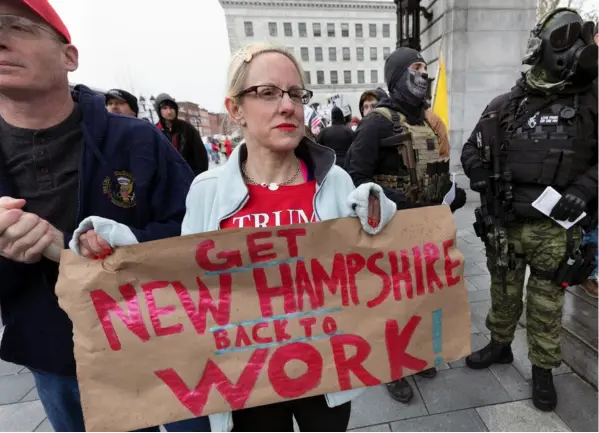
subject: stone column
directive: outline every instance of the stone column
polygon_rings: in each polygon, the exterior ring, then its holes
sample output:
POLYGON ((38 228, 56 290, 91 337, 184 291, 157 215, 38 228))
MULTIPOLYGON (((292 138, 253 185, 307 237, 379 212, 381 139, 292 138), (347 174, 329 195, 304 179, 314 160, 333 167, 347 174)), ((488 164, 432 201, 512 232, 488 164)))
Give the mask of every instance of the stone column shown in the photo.
POLYGON ((436 73, 438 55, 441 43, 446 64, 450 107, 451 170, 461 171, 460 155, 463 144, 468 137, 485 107, 494 97, 511 89, 520 74, 521 64, 530 31, 535 24, 537 0, 431 0, 428 7, 434 14, 432 22, 422 21, 422 42, 424 59, 435 61, 428 67, 432 75, 436 73))

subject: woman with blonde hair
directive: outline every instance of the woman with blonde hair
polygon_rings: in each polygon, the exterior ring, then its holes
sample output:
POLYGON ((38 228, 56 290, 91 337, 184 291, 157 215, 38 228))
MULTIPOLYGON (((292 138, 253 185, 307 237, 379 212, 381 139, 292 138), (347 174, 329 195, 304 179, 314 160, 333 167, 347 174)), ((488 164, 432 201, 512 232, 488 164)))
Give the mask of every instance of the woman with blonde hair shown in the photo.
MULTIPOLYGON (((309 102, 313 92, 305 89, 302 68, 292 54, 281 48, 267 45, 249 45, 233 56, 229 69, 225 106, 232 119, 241 127, 245 142, 235 148, 226 163, 195 178, 186 200, 186 212, 182 225, 182 236, 229 228, 278 226, 319 221, 349 216, 358 217, 364 230, 370 234, 377 234, 396 212, 396 205, 385 197, 381 187, 373 183, 362 185, 356 190, 349 175, 335 164, 335 152, 305 138, 303 105, 309 102)), ((348 425, 351 407, 350 400, 359 394, 362 390, 350 390, 332 394, 314 396, 209 416, 213 432, 230 430, 232 420, 235 431, 293 431, 294 417, 302 431, 345 431, 348 425)), ((106 241, 113 247, 135 242, 135 238, 127 227, 112 223, 109 232, 113 237, 106 241)), ((77 245, 77 238, 85 242, 85 230, 90 228, 84 221, 74 236, 73 249, 79 252, 87 243, 77 245)), ((99 237, 103 232, 95 227, 99 237)))
MULTIPOLYGON (((349 216, 359 216, 365 231, 375 235, 391 218, 396 211, 396 205, 385 197, 381 188, 374 184, 366 184, 356 191, 349 175, 335 164, 335 152, 313 142, 305 137, 303 105, 309 102, 313 93, 305 88, 302 68, 292 54, 281 48, 267 45, 248 45, 233 56, 228 72, 228 91, 224 103, 230 116, 242 129, 245 143, 235 149, 226 164, 197 176, 187 196, 187 212, 183 221, 182 234, 191 234, 230 228, 275 226, 311 222, 349 216)), ((351 390, 334 394, 315 396, 236 411, 232 415, 235 431, 293 431, 293 417, 302 431, 345 431, 348 425, 351 407, 350 402, 361 390, 351 390)), ((217 430, 228 424, 211 415, 212 430, 217 430)))

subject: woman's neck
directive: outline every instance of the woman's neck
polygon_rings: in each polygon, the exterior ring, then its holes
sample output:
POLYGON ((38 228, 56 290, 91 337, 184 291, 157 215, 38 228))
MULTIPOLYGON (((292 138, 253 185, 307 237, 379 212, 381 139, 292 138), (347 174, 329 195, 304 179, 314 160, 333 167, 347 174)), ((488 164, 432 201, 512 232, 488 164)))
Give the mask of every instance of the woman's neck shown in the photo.
MULTIPOLYGON (((268 184, 272 183, 279 184, 286 182, 296 174, 298 170, 298 160, 293 151, 283 153, 271 151, 262 147, 253 146, 249 152, 245 164, 245 172, 254 182, 268 184)), ((304 182, 302 176, 297 176, 289 185, 299 184, 304 182)))

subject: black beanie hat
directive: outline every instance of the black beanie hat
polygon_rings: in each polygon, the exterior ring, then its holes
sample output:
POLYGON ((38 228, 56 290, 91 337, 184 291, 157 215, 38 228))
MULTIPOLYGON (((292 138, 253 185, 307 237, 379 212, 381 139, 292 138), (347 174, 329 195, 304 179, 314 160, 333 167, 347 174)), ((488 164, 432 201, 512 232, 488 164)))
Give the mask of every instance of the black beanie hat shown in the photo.
POLYGON ((416 62, 421 62, 426 63, 420 53, 416 50, 406 47, 400 47, 390 54, 385 63, 384 69, 385 81, 387 84, 387 88, 391 91, 405 70, 412 64, 416 62))
POLYGON ((105 94, 105 98, 106 104, 112 99, 118 99, 127 103, 136 116, 139 114, 138 101, 136 97, 130 93, 124 90, 120 89, 111 89, 105 94))

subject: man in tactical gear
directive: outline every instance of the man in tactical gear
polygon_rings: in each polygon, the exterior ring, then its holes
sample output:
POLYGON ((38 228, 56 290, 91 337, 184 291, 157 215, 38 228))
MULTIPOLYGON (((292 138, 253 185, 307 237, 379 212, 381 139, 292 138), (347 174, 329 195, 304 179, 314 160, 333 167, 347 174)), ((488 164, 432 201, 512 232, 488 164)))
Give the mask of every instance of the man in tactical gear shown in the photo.
MULTIPOLYGON (((394 201, 399 209, 440 204, 451 185, 449 177, 449 159, 441 159, 439 153, 439 139, 425 117, 426 105, 425 101, 428 84, 425 62, 419 52, 410 48, 402 47, 393 52, 385 62, 385 78, 389 91, 389 97, 383 97, 375 109, 370 112, 360 123, 356 131, 356 137, 350 148, 346 157, 346 169, 357 186, 367 182, 375 182, 382 186, 387 197, 394 201)), ((414 396, 409 381, 403 378, 387 384, 390 395, 396 400, 406 403, 414 396)), ((453 212, 465 204, 466 196, 464 190, 457 188, 455 201, 450 205, 453 212)), ((437 373, 434 367, 418 374, 432 379, 437 373)))
POLYGON ((475 229, 486 245, 488 266, 491 276, 492 305, 485 323, 491 332, 491 344, 465 358, 467 365, 474 369, 486 368, 495 363, 512 363, 511 345, 517 323, 523 309, 522 299, 526 265, 530 265, 531 273, 527 288, 527 325, 529 357, 532 364, 533 400, 536 407, 545 411, 553 410, 558 402, 551 370, 561 364, 559 337, 565 288, 588 276, 592 267, 592 254, 584 255, 580 249, 582 224, 577 224, 567 230, 535 209, 531 204, 549 187, 554 187, 562 196, 551 212, 551 218, 562 221, 574 221, 585 211, 589 217, 587 221, 593 228, 597 207, 597 47, 593 41, 593 24, 584 22, 575 10, 561 8, 544 17, 531 33, 529 49, 522 62, 531 66, 510 92, 496 98, 488 105, 463 150, 461 160, 472 189, 481 193, 481 207, 477 209, 475 229))

